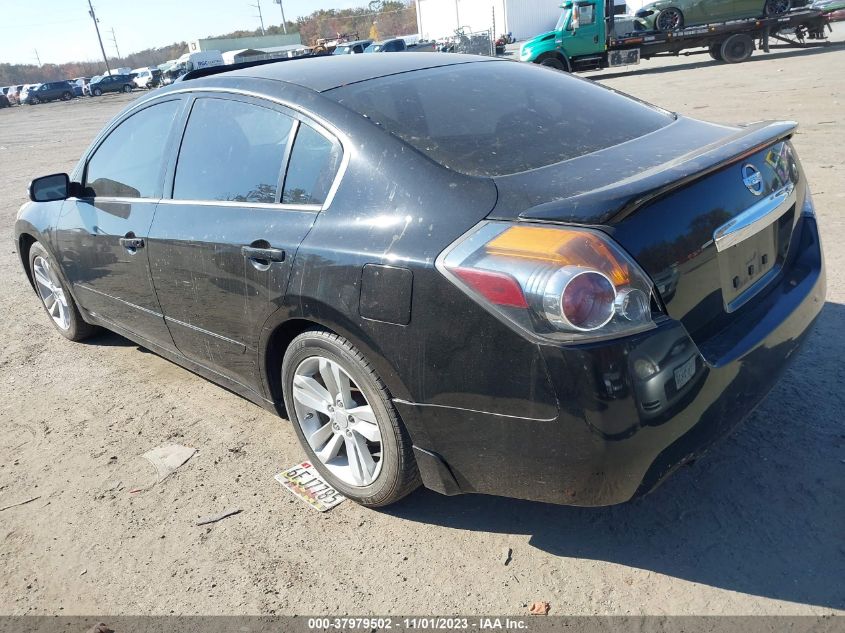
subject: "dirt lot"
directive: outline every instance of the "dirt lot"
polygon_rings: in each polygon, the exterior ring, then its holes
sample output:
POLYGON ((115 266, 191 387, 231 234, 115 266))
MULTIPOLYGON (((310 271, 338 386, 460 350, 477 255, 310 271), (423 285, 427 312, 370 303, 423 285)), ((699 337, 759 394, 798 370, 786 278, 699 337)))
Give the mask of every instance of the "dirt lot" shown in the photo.
POLYGON ((0 507, 35 496, 38 500, 0 512, 0 612, 53 614, 406 613, 524 614, 529 600, 549 600, 554 614, 762 614, 845 613, 845 428, 843 424, 845 369, 845 219, 845 50, 842 24, 832 49, 780 52, 734 66, 713 64, 704 56, 645 62, 637 70, 595 76, 611 86, 688 115, 726 123, 785 117, 802 123, 795 142, 813 188, 825 244, 829 279, 828 301, 814 334, 786 376, 756 413, 728 440, 645 499, 608 509, 577 509, 480 496, 448 498, 422 490, 388 511, 368 511, 348 502, 323 515, 290 496, 272 476, 303 458, 290 424, 115 335, 103 335, 86 344, 71 344, 54 332, 22 274, 12 240, 13 221, 31 177, 70 169, 98 129, 129 100, 121 95, 0 111, 0 507), (149 449, 173 441, 198 448, 198 454, 167 481, 141 494, 128 490, 151 480, 154 472, 139 456, 149 449), (195 527, 196 518, 236 506, 244 512, 211 526, 195 527), (508 547, 513 550, 511 563, 502 563, 508 547))

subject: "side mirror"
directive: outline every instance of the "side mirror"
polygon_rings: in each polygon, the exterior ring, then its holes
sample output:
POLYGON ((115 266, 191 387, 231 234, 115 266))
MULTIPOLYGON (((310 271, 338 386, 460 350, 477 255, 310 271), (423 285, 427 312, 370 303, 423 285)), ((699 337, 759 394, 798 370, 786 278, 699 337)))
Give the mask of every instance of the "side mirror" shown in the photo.
POLYGON ((45 176, 35 179, 30 183, 29 190, 29 195, 31 200, 35 202, 46 202, 64 200, 68 198, 70 194, 70 180, 68 174, 62 173, 45 176))

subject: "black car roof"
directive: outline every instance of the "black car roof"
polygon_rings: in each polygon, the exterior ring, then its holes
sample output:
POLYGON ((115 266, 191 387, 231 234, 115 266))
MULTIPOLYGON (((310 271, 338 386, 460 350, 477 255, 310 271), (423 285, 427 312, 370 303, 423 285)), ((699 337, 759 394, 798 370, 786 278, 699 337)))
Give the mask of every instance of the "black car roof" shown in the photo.
POLYGON ((294 59, 221 73, 217 77, 243 77, 275 80, 294 84, 320 92, 381 77, 425 69, 465 63, 497 61, 493 58, 456 54, 416 52, 379 55, 325 56, 294 59))

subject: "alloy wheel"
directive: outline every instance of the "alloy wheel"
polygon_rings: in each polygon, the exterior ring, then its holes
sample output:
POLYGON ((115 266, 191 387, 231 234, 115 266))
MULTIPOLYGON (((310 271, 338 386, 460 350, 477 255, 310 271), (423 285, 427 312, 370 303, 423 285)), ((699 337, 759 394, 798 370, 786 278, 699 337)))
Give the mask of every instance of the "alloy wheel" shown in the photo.
POLYGON ((47 259, 39 256, 34 259, 33 266, 33 272, 38 292, 49 314, 59 328, 63 330, 68 330, 70 326, 70 315, 68 302, 59 280, 47 259))
POLYGON ((780 15, 789 11, 790 7, 790 0, 767 0, 765 7, 764 15, 771 16, 780 15))
POLYGON ((373 409, 356 383, 338 363, 325 357, 313 356, 302 361, 295 370, 293 381, 293 395, 296 417, 305 438, 316 456, 332 474, 348 485, 361 487, 371 485, 380 473, 382 462, 382 437, 373 409))
POLYGON ((661 11, 658 15, 656 21, 657 30, 662 31, 670 31, 678 29, 682 27, 683 19, 681 12, 678 9, 670 7, 661 11))

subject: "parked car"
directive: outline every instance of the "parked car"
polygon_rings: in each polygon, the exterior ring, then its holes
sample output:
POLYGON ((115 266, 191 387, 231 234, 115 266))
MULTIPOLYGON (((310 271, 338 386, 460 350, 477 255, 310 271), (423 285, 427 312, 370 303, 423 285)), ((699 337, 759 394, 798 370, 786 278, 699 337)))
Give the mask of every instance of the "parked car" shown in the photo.
POLYGON ((360 40, 344 43, 337 46, 332 53, 332 55, 339 55, 358 54, 363 53, 366 48, 372 44, 372 40, 360 40))
POLYGON ((791 7, 791 0, 738 0, 731 2, 715 2, 711 0, 658 0, 643 6, 635 15, 638 29, 650 31, 670 31, 693 26, 738 19, 760 17, 770 17, 787 13, 791 7))
POLYGON ((18 100, 21 105, 27 103, 29 92, 38 88, 42 84, 24 84, 21 88, 18 94, 18 100))
POLYGON ((134 75, 133 81, 136 87, 143 89, 150 89, 159 86, 161 77, 161 71, 157 68, 148 67, 146 68, 140 68, 133 70, 131 74, 134 75))
POLYGON ((407 46, 405 40, 401 38, 396 38, 377 42, 373 42, 364 49, 364 53, 377 53, 402 52, 406 50, 407 46))
POLYGON ((16 251, 52 325, 67 339, 82 340, 104 326, 290 419, 309 461, 341 494, 372 507, 395 502, 421 483, 444 494, 476 492, 587 506, 615 504, 645 493, 748 415, 774 385, 825 305, 825 274, 812 197, 791 141, 796 128, 791 122, 714 125, 665 111, 580 78, 544 67, 465 55, 419 54, 388 59, 373 55, 327 56, 218 72, 174 84, 129 105, 102 130, 72 173, 35 178, 15 224, 16 251), (508 86, 508 99, 490 98, 490 86, 508 86))
POLYGON ((9 100, 12 105, 20 105, 20 93, 23 89, 23 85, 17 85, 15 86, 10 86, 6 96, 9 100))
POLYGON ((8 107, 11 105, 5 93, 0 93, 0 108, 3 108, 8 107))
POLYGON ((78 77, 71 80, 71 84, 73 85, 74 89, 74 96, 85 96, 85 88, 88 84, 90 82, 90 78, 86 77, 78 77))
POLYGON ((36 88, 31 88, 27 93, 26 97, 23 102, 32 105, 57 100, 70 101, 74 96, 74 87, 69 81, 59 81, 57 82, 49 82, 41 84, 36 88))
POLYGON ((132 79, 129 75, 107 75, 97 78, 93 78, 87 88, 90 96, 100 96, 105 93, 112 92, 123 92, 128 93, 132 91, 135 85, 132 79))

